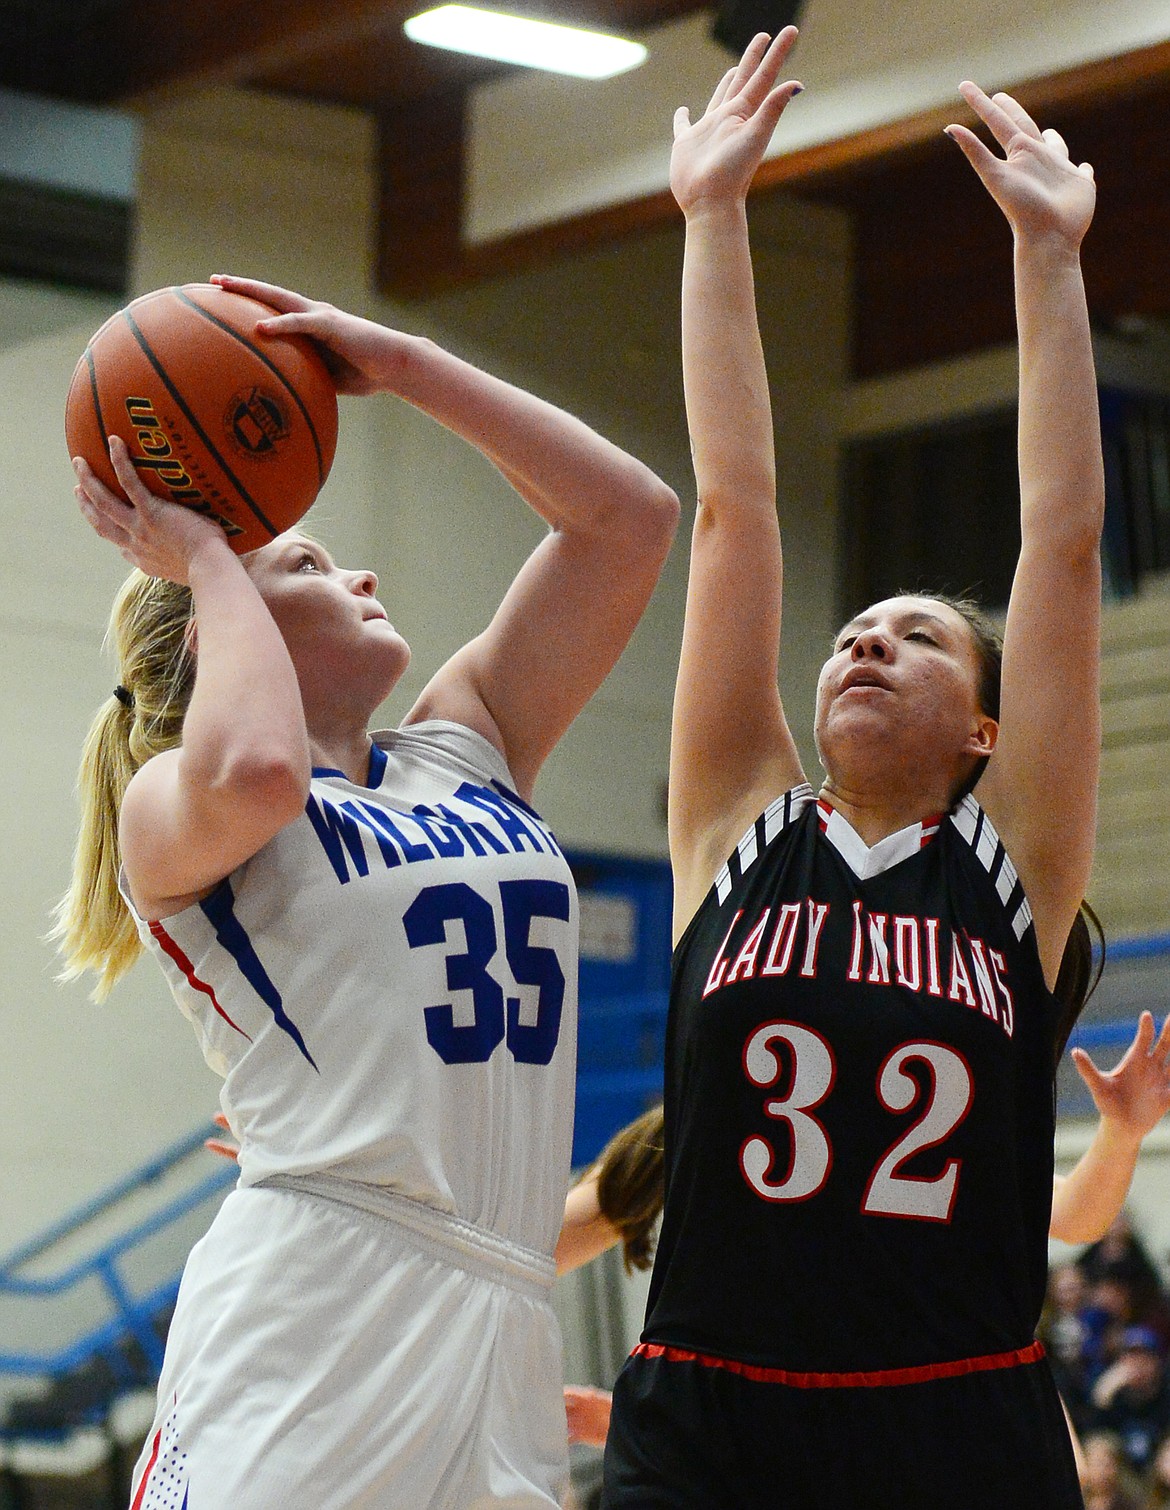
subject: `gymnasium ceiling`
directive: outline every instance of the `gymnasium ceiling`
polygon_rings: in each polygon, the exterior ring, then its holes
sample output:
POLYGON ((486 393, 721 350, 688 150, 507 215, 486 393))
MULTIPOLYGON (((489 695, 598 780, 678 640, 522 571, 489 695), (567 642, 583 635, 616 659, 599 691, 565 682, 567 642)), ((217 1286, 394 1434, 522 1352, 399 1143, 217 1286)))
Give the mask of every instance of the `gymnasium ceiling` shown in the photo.
MULTIPOLYGON (((426 96, 465 88, 501 72, 499 65, 414 44, 402 34, 402 22, 425 6, 406 0, 285 0, 268 5, 219 0, 0 0, 0 85, 88 104, 108 104, 175 87, 230 82, 376 111, 398 107, 426 96)), ((539 0, 510 7, 525 14, 618 32, 631 32, 697 9, 696 0, 539 0)))
MULTIPOLYGON (((377 122, 381 220, 378 263, 382 289, 401 298, 423 295, 676 219, 664 182, 669 119, 680 99, 696 105, 729 56, 708 37, 714 10, 689 0, 514 0, 503 8, 641 37, 652 49, 646 67, 583 93, 552 79, 413 44, 401 32, 413 0, 44 0, 0 0, 0 86, 79 104, 134 105, 216 85, 234 85, 368 111, 377 122)), ((1165 124, 1170 117, 1170 4, 1162 0, 941 0, 807 0, 801 9, 800 75, 809 86, 758 182, 839 204, 856 214, 860 297, 872 305, 868 339, 861 310, 859 373, 1001 339, 978 315, 979 269, 987 254, 997 263, 1000 227, 963 177, 954 202, 930 185, 954 182, 953 153, 940 128, 956 115, 954 83, 966 74, 992 87, 1012 87, 1098 163, 1105 230, 1095 240, 1118 249, 1092 275, 1104 317, 1170 315, 1170 159, 1165 124), (932 303, 941 311, 934 336, 906 341, 932 303), (968 329, 953 329, 956 302, 973 310, 968 329), (933 223, 939 225, 937 254, 920 255, 933 223), (923 214, 926 193, 945 216, 923 214)), ((986 307, 1003 309, 1003 289, 985 287, 986 307)))

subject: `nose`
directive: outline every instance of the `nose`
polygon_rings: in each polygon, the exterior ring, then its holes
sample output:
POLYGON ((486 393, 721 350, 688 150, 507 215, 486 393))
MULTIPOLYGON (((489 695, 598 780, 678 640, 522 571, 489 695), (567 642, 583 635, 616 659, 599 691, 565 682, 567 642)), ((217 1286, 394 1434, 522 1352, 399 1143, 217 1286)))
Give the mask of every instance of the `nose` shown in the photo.
POLYGON ((881 661, 890 658, 890 645, 879 629, 869 628, 858 633, 851 647, 851 657, 853 661, 860 661, 871 658, 881 661))
POLYGON ((357 594, 365 596, 375 596, 378 586, 378 578, 372 570, 359 570, 351 573, 351 588, 357 594))

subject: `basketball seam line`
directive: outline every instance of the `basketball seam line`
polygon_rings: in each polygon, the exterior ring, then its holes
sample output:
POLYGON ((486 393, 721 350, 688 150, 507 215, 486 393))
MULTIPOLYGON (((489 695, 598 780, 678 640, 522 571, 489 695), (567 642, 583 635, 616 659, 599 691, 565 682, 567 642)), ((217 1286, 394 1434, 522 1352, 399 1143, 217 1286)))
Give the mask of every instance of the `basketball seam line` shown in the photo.
POLYGON ((134 319, 128 311, 123 311, 123 316, 143 352, 172 397, 207 448, 209 452, 237 490, 242 500, 251 510, 256 518, 274 538, 280 533, 265 516, 236 476, 170 380, 134 319))
POLYGON ((324 485, 326 475, 321 448, 315 425, 307 407, 296 389, 277 365, 258 347, 227 323, 190 298, 180 287, 175 287, 173 291, 179 299, 219 328, 239 341, 279 379, 300 410, 307 424, 316 454, 320 487, 324 485))
POLYGON ((97 424, 108 456, 109 436, 104 421, 100 400, 94 359, 91 346, 87 346, 84 355, 88 368, 90 380, 91 396, 94 407, 97 424))

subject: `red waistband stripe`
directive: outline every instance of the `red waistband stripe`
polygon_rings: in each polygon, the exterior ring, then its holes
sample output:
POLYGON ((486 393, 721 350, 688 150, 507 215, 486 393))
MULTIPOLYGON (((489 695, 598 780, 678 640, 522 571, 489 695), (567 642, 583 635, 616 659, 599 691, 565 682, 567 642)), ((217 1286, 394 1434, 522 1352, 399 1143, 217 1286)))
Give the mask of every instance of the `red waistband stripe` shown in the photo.
POLYGON ((642 1343, 635 1345, 631 1357, 663 1358, 669 1362, 695 1362, 705 1367, 721 1369, 756 1382, 773 1383, 804 1389, 861 1388, 900 1386, 1031 1364, 1044 1357, 1044 1348, 1038 1340, 1024 1348, 941 1363, 896 1369, 852 1372, 801 1372, 753 1365, 665 1345, 642 1343))

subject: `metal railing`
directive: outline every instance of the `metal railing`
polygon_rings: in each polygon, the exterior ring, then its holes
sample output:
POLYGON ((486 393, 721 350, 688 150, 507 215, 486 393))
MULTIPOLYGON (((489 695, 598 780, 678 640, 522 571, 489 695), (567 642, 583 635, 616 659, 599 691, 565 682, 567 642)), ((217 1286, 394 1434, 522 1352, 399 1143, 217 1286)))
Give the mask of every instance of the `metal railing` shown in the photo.
POLYGON ((237 1180, 235 1166, 228 1163, 209 1172, 193 1171, 193 1178, 143 1216, 133 1217, 113 1235, 86 1240, 86 1229, 116 1223, 154 1187, 171 1180, 184 1161, 203 1150, 204 1140, 217 1131, 210 1125, 192 1132, 0 1259, 0 1297, 41 1307, 56 1300, 94 1290, 83 1309, 106 1311, 100 1320, 91 1316, 74 1338, 60 1346, 0 1351, 0 1375, 59 1378, 101 1357, 116 1371, 128 1371, 127 1347, 136 1345, 149 1372, 161 1367, 163 1344, 157 1321, 175 1303, 181 1271, 170 1252, 160 1255, 155 1267, 164 1266, 169 1272, 143 1285, 130 1272, 149 1256, 150 1245, 223 1194, 237 1180), (66 1249, 84 1248, 80 1257, 65 1258, 66 1249))

